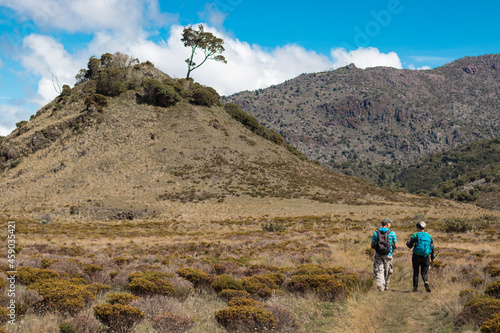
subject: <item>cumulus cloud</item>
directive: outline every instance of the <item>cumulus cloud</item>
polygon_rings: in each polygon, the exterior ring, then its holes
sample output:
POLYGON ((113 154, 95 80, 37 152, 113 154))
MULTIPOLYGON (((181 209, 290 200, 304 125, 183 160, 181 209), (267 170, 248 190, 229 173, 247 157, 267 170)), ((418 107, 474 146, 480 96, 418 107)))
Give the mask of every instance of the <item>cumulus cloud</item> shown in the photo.
POLYGON ((52 0, 0 0, 0 5, 8 7, 17 12, 21 19, 25 21, 33 21, 41 30, 58 29, 73 33, 78 32, 89 33, 106 30, 110 30, 131 36, 142 33, 144 27, 151 25, 159 27, 173 23, 176 19, 176 15, 160 13, 158 0, 74 0, 70 1, 52 0))
POLYGON ((408 64, 408 69, 413 70, 428 70, 432 68, 428 66, 417 67, 419 68, 417 68, 414 64, 410 64, 409 66, 408 64))
POLYGON ((365 48, 361 47, 356 50, 348 51, 343 48, 332 48, 331 55, 334 61, 333 68, 338 68, 353 63, 360 68, 364 68, 381 66, 392 67, 402 69, 402 64, 398 55, 394 52, 384 53, 380 52, 377 48, 371 47, 365 48))

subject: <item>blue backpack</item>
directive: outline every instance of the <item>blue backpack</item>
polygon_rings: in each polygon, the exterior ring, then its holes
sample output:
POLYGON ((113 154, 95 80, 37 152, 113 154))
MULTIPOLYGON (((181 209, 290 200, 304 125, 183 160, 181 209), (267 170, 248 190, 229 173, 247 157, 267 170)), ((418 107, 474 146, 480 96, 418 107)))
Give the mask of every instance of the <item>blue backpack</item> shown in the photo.
POLYGON ((413 251, 416 255, 427 257, 432 251, 431 245, 432 239, 430 235, 428 233, 424 232, 419 232, 415 234, 415 235, 417 239, 416 244, 413 251))

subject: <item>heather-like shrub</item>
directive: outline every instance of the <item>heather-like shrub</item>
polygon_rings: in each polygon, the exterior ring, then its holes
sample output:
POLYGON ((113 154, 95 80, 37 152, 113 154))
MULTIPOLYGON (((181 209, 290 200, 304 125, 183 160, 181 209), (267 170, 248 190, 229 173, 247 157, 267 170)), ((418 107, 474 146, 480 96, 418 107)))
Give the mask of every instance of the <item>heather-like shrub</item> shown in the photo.
POLYGON ((500 280, 498 280, 488 285, 485 291, 485 294, 489 295, 495 298, 500 299, 500 280))
POLYGON ((210 275, 203 271, 199 269, 189 268, 182 268, 178 270, 177 269, 177 274, 183 278, 187 280, 193 284, 195 288, 199 288, 206 285, 210 285, 213 279, 210 275))
POLYGON ((63 322, 59 324, 60 333, 75 333, 76 331, 76 329, 74 325, 70 322, 63 322))
POLYGON ((468 324, 479 326, 491 318, 492 318, 493 314, 500 312, 500 300, 492 298, 488 296, 482 296, 484 297, 476 298, 472 299, 465 304, 461 312, 455 317, 454 322, 455 327, 461 327, 468 324))
POLYGON ((265 275, 260 276, 256 275, 242 280, 243 287, 248 293, 252 294, 256 294, 264 298, 270 297, 272 295, 272 291, 278 289, 280 285, 284 282, 284 275, 277 273, 265 275))
POLYGON ((445 232, 449 233, 456 232, 463 232, 470 231, 472 230, 474 226, 470 219, 462 218, 448 218, 443 221, 443 225, 445 232))
POLYGON ((237 306, 233 307, 229 307, 215 312, 216 321, 227 330, 230 332, 261 332, 270 331, 275 325, 275 321, 273 316, 270 312, 258 307, 246 306, 237 306))
POLYGON ((214 269, 217 275, 219 275, 223 274, 227 271, 227 267, 224 265, 219 263, 215 263, 213 266, 214 269))
POLYGON ((319 265, 311 264, 303 264, 305 265, 301 265, 291 274, 294 275, 321 275, 330 274, 327 269, 319 265))
POLYGON ((30 267, 20 267, 17 271, 17 281, 25 285, 29 285, 37 282, 46 280, 51 279, 55 279, 60 277, 59 273, 55 271, 47 269, 38 269, 30 267))
POLYGON ((221 275, 217 277, 216 277, 211 286, 217 292, 219 292, 225 289, 229 289, 240 290, 244 289, 241 281, 235 279, 228 275, 221 275))
POLYGON ((492 316, 489 320, 485 321, 483 325, 480 328, 481 332, 484 333, 496 333, 500 332, 500 312, 493 315, 492 316))
POLYGON ((145 316, 143 312, 137 308, 127 305, 117 304, 113 304, 113 305, 105 303, 94 307, 94 316, 102 323, 108 327, 115 332, 127 332, 131 330, 133 326, 142 320, 145 316))
POLYGON ((258 302, 252 299, 237 297, 234 298, 228 302, 228 306, 230 307, 239 306, 250 306, 257 307, 257 306, 261 307, 263 305, 258 302))
POLYGON ((94 316, 87 314, 80 314, 78 315, 77 315, 71 319, 71 323, 75 326, 76 330, 76 332, 81 333, 93 333, 102 332, 102 325, 94 316))
POLYGON ((221 291, 220 291, 218 295, 221 299, 229 302, 232 299, 236 297, 244 298, 249 297, 250 297, 250 295, 247 291, 243 290, 236 290, 230 289, 226 289, 221 291))
POLYGON ((484 267, 484 271, 485 271, 492 277, 500 276, 500 260, 494 260, 490 262, 484 267))
POLYGON ((243 111, 240 106, 237 105, 232 103, 226 103, 224 107, 226 112, 231 115, 234 119, 238 121, 248 128, 253 131, 257 130, 259 126, 259 124, 255 117, 252 116, 243 111))
POLYGON ((72 284, 69 281, 63 280, 50 279, 34 283, 28 286, 29 289, 36 290, 43 298, 42 305, 46 307, 47 309, 56 311, 67 312, 71 314, 74 314, 83 309, 84 305, 89 301, 94 299, 95 297, 91 292, 87 290, 86 286, 72 284))
POLYGON ((163 332, 182 333, 187 331, 194 325, 194 321, 189 317, 171 313, 165 313, 167 314, 157 315, 149 320, 154 329, 159 332, 163 332))
POLYGON ((328 300, 335 300, 350 296, 350 292, 348 289, 346 284, 336 278, 329 275, 293 275, 286 284, 286 288, 291 292, 298 292, 302 293, 310 291, 316 292, 321 299, 328 300))
POLYGON ((461 304, 464 304, 470 300, 478 296, 478 291, 473 289, 464 289, 459 292, 459 300, 461 304))
POLYGON ((7 315, 8 315, 9 311, 7 308, 3 307, 0 306, 0 324, 2 324, 8 321, 8 319, 9 319, 7 315))
POLYGON ((268 304, 264 306, 264 309, 272 313, 273 317, 275 320, 275 325, 274 330, 277 332, 292 332, 297 330, 300 326, 297 320, 297 316, 292 312, 282 307, 277 304, 268 304))
POLYGON ((154 275, 147 275, 140 277, 133 278, 129 284, 129 288, 132 294, 139 296, 163 295, 168 295, 174 291, 173 285, 169 282, 158 277, 154 275))
POLYGON ((83 264, 83 270, 86 274, 90 275, 103 270, 103 268, 101 265, 89 264, 83 264))
POLYGON ((124 293, 118 293, 116 294, 112 294, 107 297, 106 302, 113 305, 113 304, 117 304, 128 305, 133 301, 138 299, 138 297, 130 294, 124 293))
POLYGON ((72 92, 72 91, 69 85, 66 84, 62 86, 62 90, 60 96, 63 97, 67 97, 71 96, 72 92))
POLYGON ((87 290, 91 292, 92 294, 96 295, 100 293, 106 292, 110 290, 111 290, 111 286, 103 284, 98 283, 94 283, 86 286, 87 290))
POLYGON ((6 287, 7 285, 6 281, 1 275, 0 277, 0 290, 6 287))

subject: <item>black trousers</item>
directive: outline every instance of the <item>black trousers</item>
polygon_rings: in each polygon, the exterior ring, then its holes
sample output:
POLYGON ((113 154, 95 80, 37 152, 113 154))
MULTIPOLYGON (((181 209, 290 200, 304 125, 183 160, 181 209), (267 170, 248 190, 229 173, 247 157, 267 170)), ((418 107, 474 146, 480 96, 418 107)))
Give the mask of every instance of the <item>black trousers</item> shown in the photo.
POLYGON ((419 271, 420 271, 422 278, 424 282, 428 282, 428 273, 427 275, 430 265, 430 257, 428 256, 425 257, 414 254, 413 254, 412 258, 413 274, 413 287, 416 288, 418 287, 419 275, 419 271))

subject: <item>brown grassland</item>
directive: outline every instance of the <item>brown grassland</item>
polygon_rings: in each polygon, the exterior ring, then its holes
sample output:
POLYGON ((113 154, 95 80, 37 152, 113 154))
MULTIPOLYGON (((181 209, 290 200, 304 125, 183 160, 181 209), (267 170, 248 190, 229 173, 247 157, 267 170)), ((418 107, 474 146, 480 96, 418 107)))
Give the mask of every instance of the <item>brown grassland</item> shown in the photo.
MULTIPOLYGON (((500 260, 500 215, 463 206, 461 210, 411 210, 355 206, 345 207, 330 205, 330 213, 322 215, 293 215, 294 211, 285 212, 287 201, 274 214, 209 220, 193 215, 191 220, 153 218, 130 221, 103 221, 79 219, 55 219, 50 222, 12 216, 8 213, 1 215, 2 244, 6 244, 7 221, 15 221, 17 246, 16 264, 18 272, 16 289, 17 311, 16 325, 2 324, 12 332, 74 332, 104 332, 105 327, 97 319, 96 309, 106 303, 110 295, 124 293, 137 295, 130 305, 145 314, 126 328, 116 326, 116 331, 145 332, 242 332, 248 331, 310 332, 476 332, 481 323, 468 322, 456 328, 453 321, 461 312, 466 301, 472 297, 481 295, 495 279, 500 260), (430 271, 432 293, 411 293, 411 255, 404 243, 414 231, 414 216, 424 213, 440 254, 430 271), (372 285, 372 252, 368 250, 372 234, 383 216, 396 216, 393 228, 397 233, 401 248, 395 253, 394 268, 390 290, 381 294, 372 285), (43 281, 63 281, 84 287, 93 294, 79 307, 69 301, 61 305, 33 281, 42 269, 57 276, 39 275, 43 281), (147 278, 161 272, 173 289, 167 292, 149 291, 129 276, 137 271, 147 278), (322 285, 299 287, 298 276, 327 276, 345 282, 343 292, 336 293, 322 285), (229 315, 225 321, 216 319, 216 313, 224 309, 260 311, 249 321, 238 321, 229 315), (234 305, 228 308, 227 289, 245 289, 244 298, 251 299, 255 306, 234 305), (251 283, 271 274, 280 274, 282 280, 266 286, 251 283), (465 223, 468 227, 465 233, 447 229, 452 221, 465 223), (264 313, 272 313, 275 327, 266 326, 264 313), (40 270, 23 271, 22 266, 40 270)), ((3 245, 0 265, 3 279, 9 269, 5 253, 8 249, 3 245)), ((3 288, 0 306, 8 306, 7 288, 3 288)), ((237 298, 231 302, 249 302, 237 298)), ((308 211, 300 208, 298 214, 308 211)))

